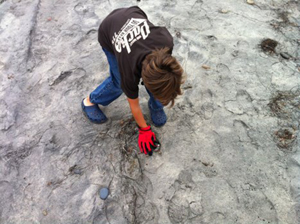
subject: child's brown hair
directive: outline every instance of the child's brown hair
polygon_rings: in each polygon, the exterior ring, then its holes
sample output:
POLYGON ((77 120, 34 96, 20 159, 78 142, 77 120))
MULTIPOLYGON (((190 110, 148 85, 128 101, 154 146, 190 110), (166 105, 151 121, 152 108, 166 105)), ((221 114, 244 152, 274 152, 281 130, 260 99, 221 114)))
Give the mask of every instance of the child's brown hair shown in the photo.
POLYGON ((174 104, 174 101, 177 96, 182 94, 180 86, 183 82, 183 70, 181 66, 177 60, 170 54, 170 48, 161 48, 153 51, 144 58, 142 69, 142 78, 145 85, 148 90, 153 94, 154 98, 158 100, 165 106, 171 102, 171 108, 174 104))

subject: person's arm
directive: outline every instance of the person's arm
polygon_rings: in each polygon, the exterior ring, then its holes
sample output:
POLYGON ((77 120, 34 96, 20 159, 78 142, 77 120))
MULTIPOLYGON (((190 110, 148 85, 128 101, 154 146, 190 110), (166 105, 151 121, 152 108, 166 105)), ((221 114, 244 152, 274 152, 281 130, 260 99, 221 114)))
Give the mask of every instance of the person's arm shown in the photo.
POLYGON ((152 131, 150 125, 148 126, 145 120, 141 109, 139 103, 139 99, 133 99, 127 98, 131 109, 131 111, 136 122, 139 127, 139 137, 138 142, 141 153, 142 152, 151 156, 153 151, 160 147, 160 144, 155 135, 152 131))
POLYGON ((129 103, 132 114, 135 119, 135 120, 137 124, 140 128, 144 128, 148 127, 148 126, 145 120, 141 109, 139 103, 139 98, 133 99, 127 98, 127 99, 129 103))

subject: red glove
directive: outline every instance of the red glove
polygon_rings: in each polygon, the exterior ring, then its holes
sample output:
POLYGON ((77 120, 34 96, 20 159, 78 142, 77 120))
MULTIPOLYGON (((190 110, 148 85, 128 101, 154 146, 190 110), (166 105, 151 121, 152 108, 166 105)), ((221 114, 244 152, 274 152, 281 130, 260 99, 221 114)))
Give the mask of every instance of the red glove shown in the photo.
POLYGON ((152 150, 154 150, 160 146, 160 144, 155 135, 152 131, 150 126, 149 126, 145 128, 140 128, 139 126, 139 136, 138 141, 139 147, 141 152, 149 155, 152 156, 152 150))

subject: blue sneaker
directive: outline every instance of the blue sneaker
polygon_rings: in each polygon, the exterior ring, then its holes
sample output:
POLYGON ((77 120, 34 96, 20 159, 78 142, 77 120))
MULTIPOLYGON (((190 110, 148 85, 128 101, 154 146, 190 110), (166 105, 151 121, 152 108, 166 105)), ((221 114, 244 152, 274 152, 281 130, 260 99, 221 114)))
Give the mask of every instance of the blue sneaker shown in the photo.
POLYGON ((148 106, 150 111, 151 119, 154 124, 156 127, 160 127, 164 125, 166 123, 167 119, 167 117, 165 113, 163 108, 154 109, 151 104, 149 99, 148 104, 148 106))
POLYGON ((106 122, 108 120, 104 113, 101 110, 98 106, 97 104, 96 104, 92 106, 85 106, 84 103, 84 99, 83 99, 81 104, 84 115, 93 123, 100 124, 106 122))

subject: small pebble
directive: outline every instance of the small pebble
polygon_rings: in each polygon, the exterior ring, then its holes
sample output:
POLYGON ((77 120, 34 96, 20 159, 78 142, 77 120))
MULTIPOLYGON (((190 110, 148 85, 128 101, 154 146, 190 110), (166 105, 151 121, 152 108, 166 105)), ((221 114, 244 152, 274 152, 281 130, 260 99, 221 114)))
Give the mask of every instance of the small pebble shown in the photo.
POLYGON ((254 5, 255 4, 253 0, 247 0, 247 3, 251 5, 254 5))
POLYGON ((176 36, 179 38, 181 38, 181 34, 178 30, 178 32, 176 32, 176 36))
POLYGON ((104 187, 105 188, 101 188, 100 191, 100 197, 102 200, 106 200, 109 194, 109 192, 108 188, 104 187))
POLYGON ((289 59, 290 57, 290 55, 289 54, 285 52, 281 52, 280 55, 285 59, 289 59))
POLYGON ((15 75, 11 74, 6 77, 9 79, 13 79, 15 77, 13 76, 15 75))
POLYGON ((159 152, 161 147, 160 143, 159 145, 158 143, 157 146, 154 150, 154 152, 159 152))
POLYGON ((47 216, 48 214, 47 210, 45 210, 42 212, 44 216, 47 216))
POLYGON ((218 11, 221 13, 226 14, 230 11, 229 10, 223 9, 222 9, 218 11))
POLYGON ((207 70, 211 69, 210 68, 209 66, 204 64, 203 66, 202 64, 202 68, 206 69, 207 70))
POLYGON ((203 162, 201 163, 205 166, 208 166, 211 165, 207 162, 203 162))
POLYGON ((81 175, 82 173, 80 169, 76 169, 73 171, 74 173, 75 174, 81 175))

